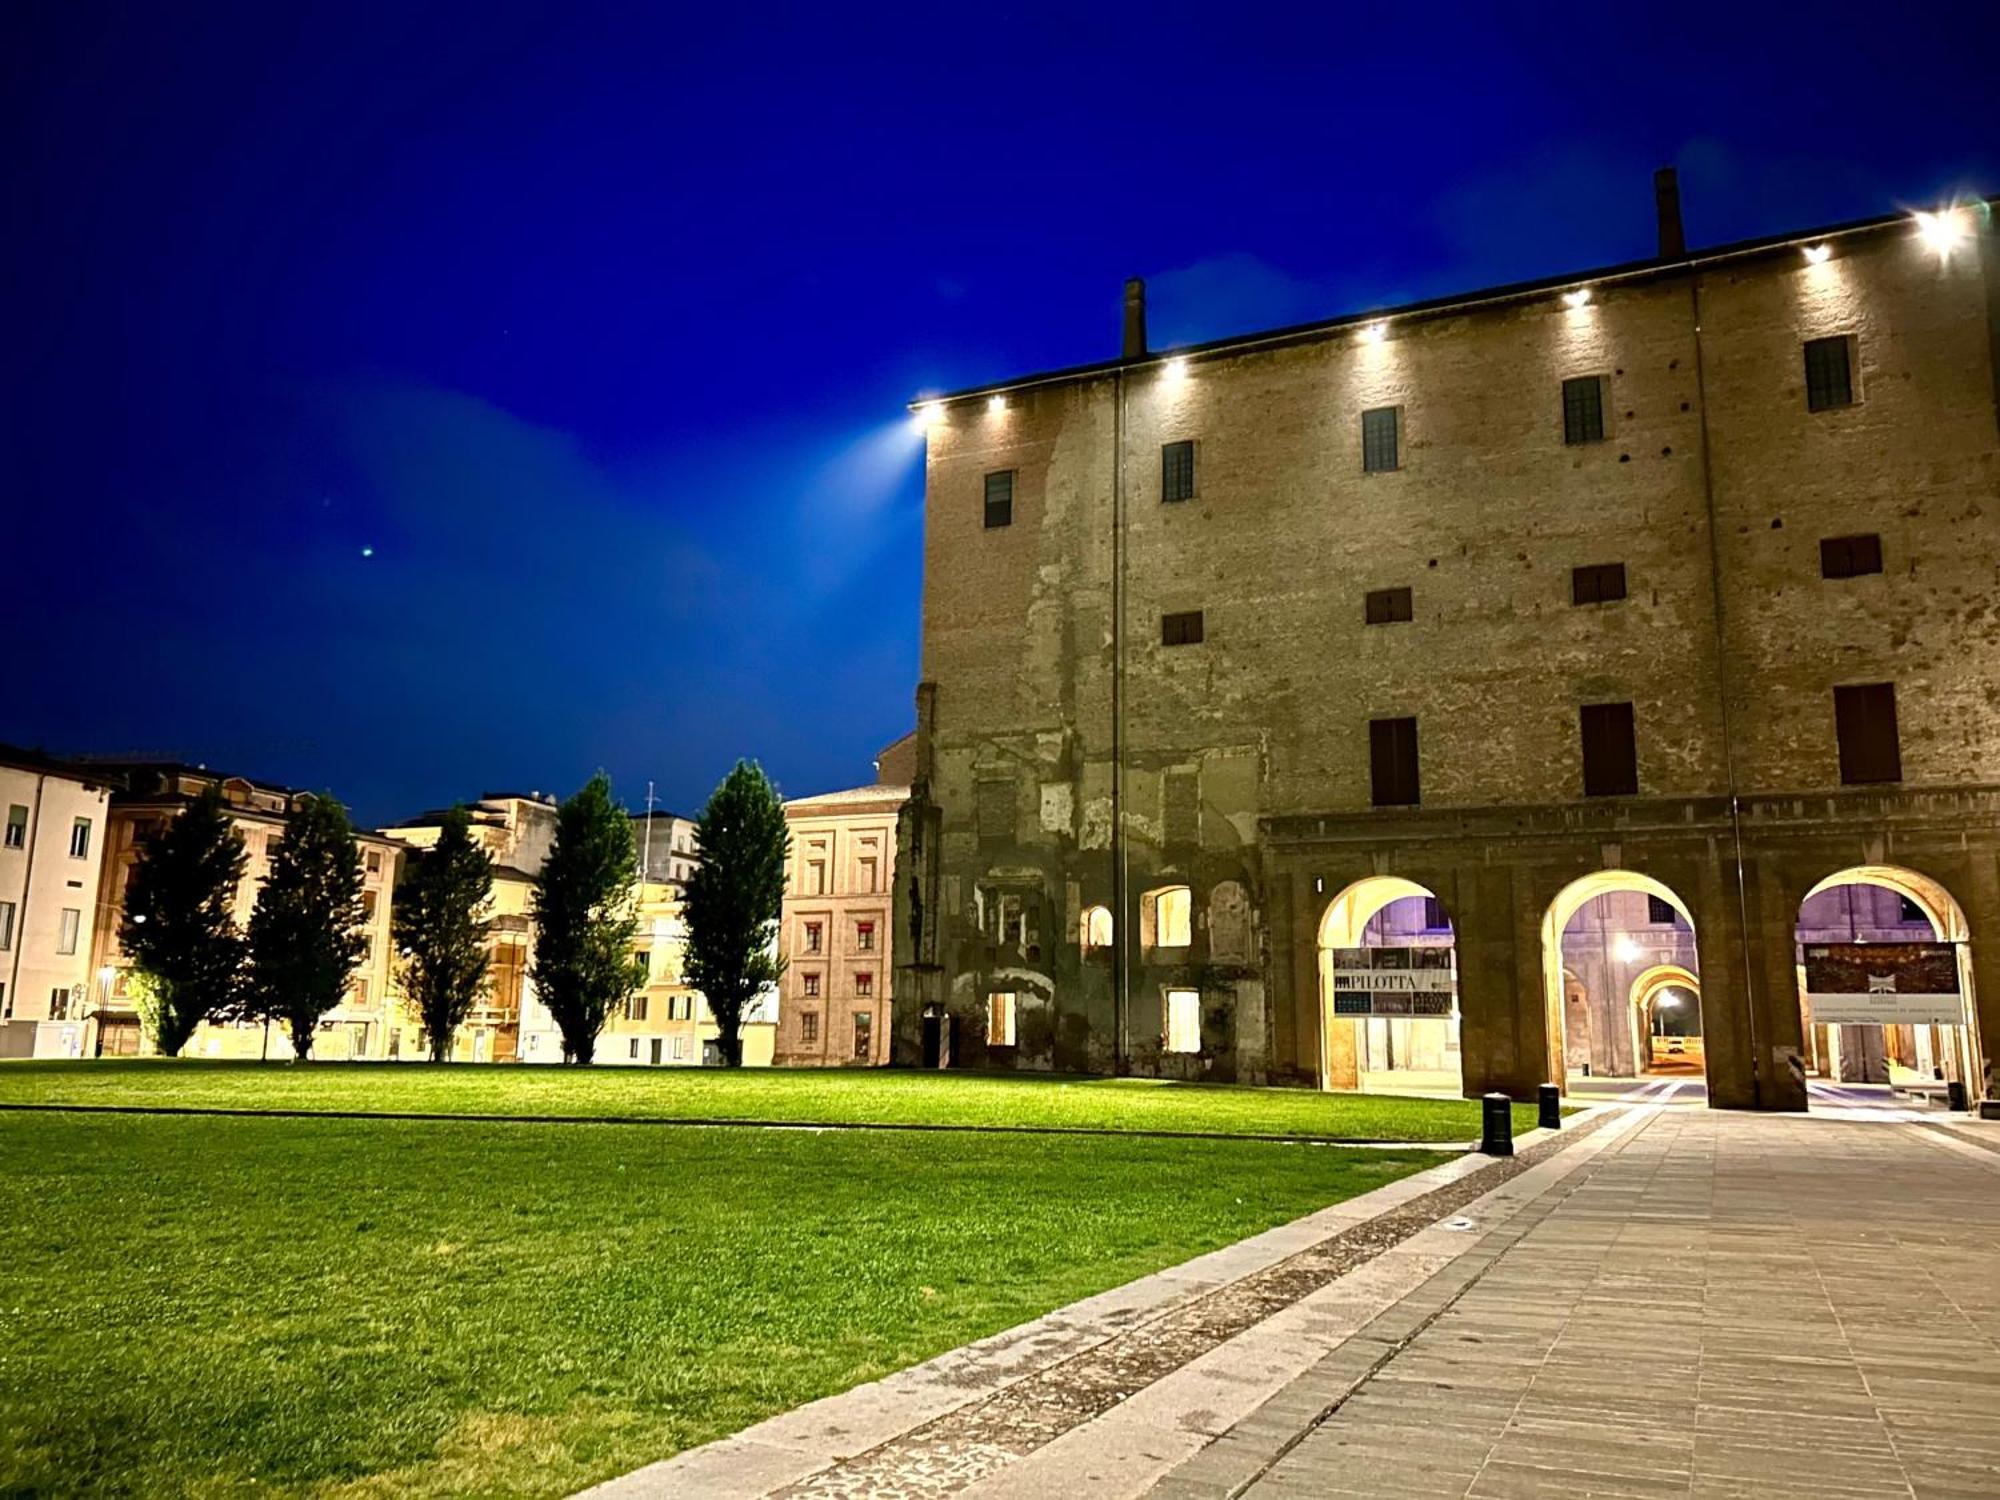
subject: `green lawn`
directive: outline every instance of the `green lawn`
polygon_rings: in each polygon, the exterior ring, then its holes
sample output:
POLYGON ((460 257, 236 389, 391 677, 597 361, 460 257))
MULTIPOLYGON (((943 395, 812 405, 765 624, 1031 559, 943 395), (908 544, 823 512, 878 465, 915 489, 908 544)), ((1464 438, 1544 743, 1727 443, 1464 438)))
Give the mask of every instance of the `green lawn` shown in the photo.
MULTIPOLYGON (((617 1126, 0 1114, 0 1263, 9 1269, 0 1327, 0 1495, 559 1495, 1433 1164, 1443 1155, 1254 1142, 957 1134, 635 1129, 617 1126)), ((689 1099, 766 1111, 780 1095, 758 1082, 658 1075, 575 1077, 492 1070, 395 1076, 395 1086, 466 1107, 574 1108, 602 1083, 600 1107, 678 1109, 689 1099)), ((10 1095, 243 1097, 229 1091, 385 1103, 383 1075, 314 1068, 293 1073, 130 1065, 100 1070, 5 1069, 10 1095)), ((1251 1110, 1229 1093, 980 1085, 965 1096, 974 1115, 1020 1108, 1152 1120, 1158 1113, 1117 1101, 1185 1096, 1188 1110, 1251 1110)), ((826 1080, 815 1097, 919 1104, 899 1082, 826 1080)))
MULTIPOLYGON (((549 1066, 218 1063, 150 1060, 0 1063, 0 1103, 27 1102, 578 1116, 632 1116, 735 1120, 1016 1125, 1314 1136, 1368 1140, 1465 1143, 1480 1134, 1477 1101, 1402 1098, 1281 1089, 1020 1075, 863 1070, 565 1069, 549 1066)), ((1533 1128, 1535 1109, 1516 1106, 1515 1131, 1533 1128)))

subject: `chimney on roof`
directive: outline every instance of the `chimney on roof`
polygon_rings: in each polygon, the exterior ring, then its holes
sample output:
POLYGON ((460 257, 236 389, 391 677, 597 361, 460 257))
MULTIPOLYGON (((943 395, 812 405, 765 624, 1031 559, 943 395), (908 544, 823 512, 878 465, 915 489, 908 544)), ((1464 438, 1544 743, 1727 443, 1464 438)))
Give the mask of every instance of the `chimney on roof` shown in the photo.
POLYGON ((1663 260, 1682 258, 1687 254, 1676 168, 1664 167, 1654 173, 1654 182, 1658 231, 1658 257, 1663 260))
POLYGON ((1126 281, 1124 292, 1123 331, 1121 359, 1142 359, 1147 353, 1145 285, 1141 278, 1131 278, 1126 281))

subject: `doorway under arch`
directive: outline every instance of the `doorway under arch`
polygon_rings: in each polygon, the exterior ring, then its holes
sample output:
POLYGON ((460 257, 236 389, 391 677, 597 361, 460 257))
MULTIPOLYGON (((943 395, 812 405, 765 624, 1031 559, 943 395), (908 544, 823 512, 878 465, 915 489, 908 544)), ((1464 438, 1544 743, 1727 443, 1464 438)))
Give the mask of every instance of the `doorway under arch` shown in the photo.
POLYGON ((1971 934, 1963 908, 1941 882, 1907 867, 1865 863, 1838 871, 1817 882, 1800 902, 1795 939, 1804 1057, 1808 1075, 1829 1084, 1900 1087, 1942 1094, 1950 1083, 1964 1083, 1971 1098, 1979 1097, 1977 1018, 1969 946, 1971 934), (1889 1024, 1828 1024, 1816 1021, 1807 994, 1805 950, 1809 944, 1894 944, 1953 943, 1958 995, 1956 1022, 1889 1024))
POLYGON ((1705 1078, 1705 1059, 1700 1048, 1700 990, 1692 914, 1678 894, 1658 879, 1631 870, 1603 870, 1574 879, 1556 895, 1545 913, 1541 930, 1548 1046, 1547 1078, 1562 1083, 1582 1076, 1636 1078, 1663 1071, 1705 1078), (1660 1003, 1671 990, 1678 1045, 1655 1046, 1660 1003))
POLYGON ((1456 998, 1455 933, 1434 891, 1401 876, 1372 876, 1350 884, 1329 902, 1318 927, 1321 1020, 1320 1075, 1322 1089, 1430 1093, 1459 1097, 1464 1091, 1456 998), (1402 1015, 1379 1012, 1405 1008, 1386 993, 1373 1004, 1376 1015, 1343 1014, 1336 1002, 1336 959, 1362 949, 1371 950, 1369 964, 1394 972, 1410 971, 1413 992, 1400 998, 1411 1002, 1402 1015))

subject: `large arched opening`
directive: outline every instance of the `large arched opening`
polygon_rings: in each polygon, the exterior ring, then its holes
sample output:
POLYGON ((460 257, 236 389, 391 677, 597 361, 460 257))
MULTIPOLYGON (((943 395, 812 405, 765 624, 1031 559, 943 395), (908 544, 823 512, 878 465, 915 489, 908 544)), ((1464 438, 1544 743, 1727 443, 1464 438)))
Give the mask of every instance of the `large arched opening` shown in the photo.
POLYGON ((1403 877, 1373 876, 1350 884, 1327 905, 1318 932, 1321 1011, 1321 1085, 1325 1089, 1440 1094, 1458 1098, 1463 1091, 1453 928, 1435 892, 1403 877))
POLYGON ((1969 929, 1963 908, 1940 882, 1906 867, 1860 864, 1827 876, 1810 889, 1799 907, 1796 942, 1804 1058, 1808 1078, 1844 1091, 1837 1101, 1815 1086, 1813 1102, 1856 1103, 1855 1089, 1875 1089, 1887 1103, 1896 1091, 1944 1096, 1952 1083, 1962 1084, 1976 1098, 1980 1081, 1971 1060, 1979 1055, 1969 929))
POLYGON ((1656 1075, 1705 1079, 1699 974, 1692 914, 1678 895, 1662 882, 1631 870, 1604 870, 1576 879, 1559 892, 1543 917, 1542 942, 1549 1055, 1547 1077, 1564 1083, 1583 1078, 1639 1079, 1656 1075))

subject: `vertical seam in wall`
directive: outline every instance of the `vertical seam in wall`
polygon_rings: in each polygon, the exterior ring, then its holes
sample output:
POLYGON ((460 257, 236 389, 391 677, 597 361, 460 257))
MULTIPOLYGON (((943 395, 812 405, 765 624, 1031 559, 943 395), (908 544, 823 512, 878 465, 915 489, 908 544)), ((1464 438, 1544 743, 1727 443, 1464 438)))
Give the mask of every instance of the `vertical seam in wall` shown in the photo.
POLYGON ((1126 551, 1124 490, 1122 480, 1125 402, 1125 377, 1123 369, 1114 372, 1114 410, 1112 538, 1112 641, 1111 726, 1112 876, 1114 903, 1114 1074, 1124 1074, 1127 1064, 1128 1001, 1130 960, 1129 874, 1124 821, 1124 725, 1125 567, 1126 551))

